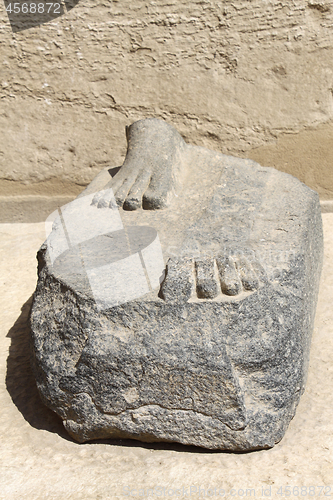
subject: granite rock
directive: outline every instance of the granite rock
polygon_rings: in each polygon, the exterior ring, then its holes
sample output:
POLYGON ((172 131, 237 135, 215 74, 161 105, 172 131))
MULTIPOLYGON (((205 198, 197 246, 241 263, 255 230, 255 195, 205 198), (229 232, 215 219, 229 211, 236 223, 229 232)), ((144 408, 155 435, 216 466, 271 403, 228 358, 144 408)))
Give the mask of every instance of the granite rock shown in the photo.
POLYGON ((130 438, 148 442, 161 441, 176 442, 214 449, 245 451, 271 447, 283 437, 305 387, 310 347, 323 254, 321 213, 317 194, 293 177, 250 161, 227 156, 202 148, 187 145, 172 127, 159 120, 149 119, 135 123, 128 129, 128 152, 122 168, 104 170, 78 199, 59 211, 46 241, 38 253, 38 281, 31 312, 32 362, 38 389, 44 403, 60 416, 69 434, 80 442, 102 438, 130 438))

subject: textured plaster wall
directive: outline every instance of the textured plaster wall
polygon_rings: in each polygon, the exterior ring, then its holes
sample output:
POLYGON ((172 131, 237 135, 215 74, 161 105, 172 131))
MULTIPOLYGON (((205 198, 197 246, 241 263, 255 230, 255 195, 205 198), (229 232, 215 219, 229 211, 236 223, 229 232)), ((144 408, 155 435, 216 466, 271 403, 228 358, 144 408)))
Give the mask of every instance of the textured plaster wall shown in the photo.
POLYGON ((53 22, 13 34, 2 0, 0 4, 0 195, 42 192, 61 194, 64 190, 76 194, 104 166, 121 164, 126 151, 124 126, 143 117, 160 117, 173 124, 188 142, 239 156, 248 156, 296 175, 311 186, 319 190, 323 198, 333 198, 333 185, 331 141, 333 134, 333 6, 331 0, 158 0, 147 2, 136 0, 82 0, 70 12, 53 22))

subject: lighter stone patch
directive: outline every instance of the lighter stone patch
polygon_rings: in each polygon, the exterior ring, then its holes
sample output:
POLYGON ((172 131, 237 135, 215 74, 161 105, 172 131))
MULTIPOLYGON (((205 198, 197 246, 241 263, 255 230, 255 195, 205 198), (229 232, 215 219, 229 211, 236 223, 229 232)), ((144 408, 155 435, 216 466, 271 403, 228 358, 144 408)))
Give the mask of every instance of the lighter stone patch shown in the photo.
POLYGON ((136 388, 134 387, 132 387, 122 394, 127 403, 134 403, 139 398, 139 394, 136 388))

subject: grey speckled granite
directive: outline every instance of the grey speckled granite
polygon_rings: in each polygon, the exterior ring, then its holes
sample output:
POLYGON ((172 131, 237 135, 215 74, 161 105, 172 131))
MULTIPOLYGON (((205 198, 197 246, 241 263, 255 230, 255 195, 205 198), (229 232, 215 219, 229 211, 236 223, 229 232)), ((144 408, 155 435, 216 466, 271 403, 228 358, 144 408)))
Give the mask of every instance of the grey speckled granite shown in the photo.
MULTIPOLYGON (((293 415, 305 386, 311 338, 322 262, 323 243, 320 207, 317 194, 291 176, 246 160, 229 157, 201 148, 186 145, 171 127, 157 120, 144 120, 131 126, 128 132, 129 149, 124 165, 111 181, 109 171, 102 172, 82 195, 93 214, 116 214, 118 210, 105 188, 113 188, 125 233, 121 228, 76 244, 54 259, 47 243, 39 250, 39 276, 31 313, 33 365, 39 391, 44 403, 60 415, 67 430, 78 442, 109 437, 133 438, 144 441, 172 441, 215 449, 242 451, 271 447, 282 438, 293 415), (109 307, 98 304, 89 272, 133 255, 143 255, 145 248, 158 234, 166 266, 159 285, 139 294, 140 283, 134 279, 131 286, 134 298, 109 307), (131 250, 125 251, 127 240, 131 250)), ((84 231, 86 220, 75 206, 70 215, 84 231)), ((95 278, 103 291, 110 280, 97 273, 95 278)), ((59 219, 51 233, 57 238, 59 219)))

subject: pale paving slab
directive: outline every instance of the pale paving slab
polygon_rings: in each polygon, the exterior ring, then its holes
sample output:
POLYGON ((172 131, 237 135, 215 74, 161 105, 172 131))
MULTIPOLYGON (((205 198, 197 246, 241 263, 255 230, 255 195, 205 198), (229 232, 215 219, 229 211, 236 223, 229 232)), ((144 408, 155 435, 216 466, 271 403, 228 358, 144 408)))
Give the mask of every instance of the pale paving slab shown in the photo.
MULTIPOLYGON (((63 429, 60 420, 39 401, 29 364, 28 330, 26 322, 29 305, 24 306, 35 289, 36 279, 36 252, 44 238, 44 224, 0 224, 0 301, 2 313, 0 343, 0 368, 1 374, 0 397, 0 499, 54 499, 59 500, 136 498, 148 493, 147 488, 156 488, 148 498, 187 498, 196 499, 206 497, 214 498, 225 489, 224 498, 243 498, 251 495, 244 490, 252 488, 251 496, 262 498, 262 487, 273 497, 283 498, 277 495, 278 487, 329 486, 333 497, 333 424, 332 420, 333 400, 333 310, 332 306, 333 286, 333 214, 324 214, 325 258, 312 346, 307 387, 284 439, 272 449, 244 454, 223 453, 176 445, 148 445, 131 441, 112 441, 81 445, 70 440, 63 429)), ((298 496, 295 488, 290 498, 298 496)), ((316 498, 320 491, 317 487, 316 498)))

